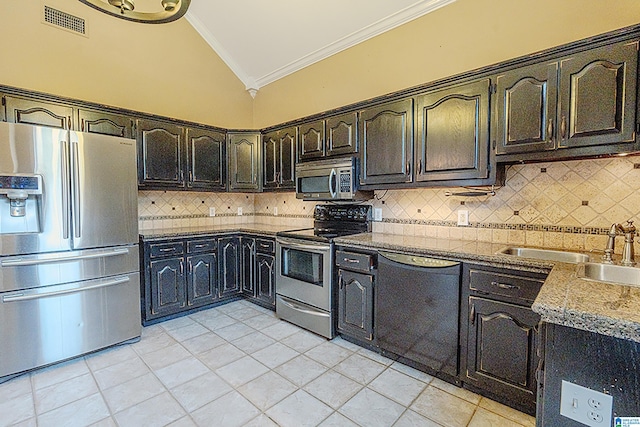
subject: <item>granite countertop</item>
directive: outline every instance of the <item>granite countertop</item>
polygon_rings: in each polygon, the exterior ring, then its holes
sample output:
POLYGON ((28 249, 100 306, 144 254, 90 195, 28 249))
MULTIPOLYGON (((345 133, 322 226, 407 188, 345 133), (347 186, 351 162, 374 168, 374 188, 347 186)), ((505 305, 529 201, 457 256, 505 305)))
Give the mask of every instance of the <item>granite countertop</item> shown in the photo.
POLYGON ((506 245, 487 242, 482 242, 395 235, 379 233, 369 233, 343 237, 336 239, 337 244, 374 250, 383 249, 409 252, 431 256, 436 256, 489 264, 500 267, 515 267, 521 270, 550 272, 541 289, 532 307, 533 311, 541 315, 543 321, 624 339, 640 342, 640 287, 636 287, 582 279, 576 275, 577 264, 537 260, 495 253, 506 245))
MULTIPOLYGON (((629 286, 582 279, 576 275, 576 265, 572 264, 520 257, 495 253, 507 245, 488 242, 484 242, 397 235, 382 233, 363 233, 334 239, 336 244, 373 250, 384 249, 459 260, 527 271, 549 273, 532 307, 535 312, 541 315, 543 321, 624 339, 640 342, 640 287, 629 286)), ((280 226, 258 223, 237 224, 154 230, 144 230, 139 233, 145 239, 184 237, 208 234, 241 232, 275 237, 276 232, 290 230, 292 226, 280 226)))
POLYGON ((236 233, 240 232, 270 236, 274 236, 278 232, 292 230, 292 226, 283 226, 259 223, 248 223, 244 224, 234 224, 193 227, 174 228, 147 230, 142 230, 138 233, 146 240, 150 239, 165 238, 187 237, 210 234, 229 233, 236 233))

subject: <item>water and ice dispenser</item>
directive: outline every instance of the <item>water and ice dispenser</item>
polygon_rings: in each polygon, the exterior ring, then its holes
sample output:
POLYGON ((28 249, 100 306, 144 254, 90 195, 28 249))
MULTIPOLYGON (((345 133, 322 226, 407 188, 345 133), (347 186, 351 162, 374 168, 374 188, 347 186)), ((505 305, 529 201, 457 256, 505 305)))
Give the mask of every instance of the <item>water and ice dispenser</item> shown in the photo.
POLYGON ((0 234, 29 233, 36 233, 40 232, 39 210, 39 205, 42 194, 42 176, 35 174, 0 174, 0 234))

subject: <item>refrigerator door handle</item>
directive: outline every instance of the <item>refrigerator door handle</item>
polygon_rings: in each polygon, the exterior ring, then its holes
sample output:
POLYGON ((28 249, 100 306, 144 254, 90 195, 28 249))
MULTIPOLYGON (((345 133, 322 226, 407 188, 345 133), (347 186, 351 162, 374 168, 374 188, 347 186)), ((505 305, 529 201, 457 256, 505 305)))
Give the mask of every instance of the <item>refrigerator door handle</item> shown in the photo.
POLYGON ((76 261, 81 260, 109 257, 128 254, 130 249, 124 248, 96 252, 80 255, 75 255, 75 254, 64 256, 30 258, 25 259, 23 258, 11 258, 0 261, 0 267, 6 267, 29 266, 52 263, 76 261))
POLYGON ((80 205, 79 160, 78 145, 77 141, 71 141, 72 151, 72 156, 71 154, 72 162, 72 191, 73 213, 72 215, 74 223, 74 235, 77 239, 81 237, 81 228, 80 205))
POLYGON ((37 291, 33 292, 26 291, 14 293, 3 296, 2 300, 4 303, 13 302, 24 301, 72 293, 81 292, 89 290, 107 287, 129 282, 130 278, 127 276, 120 276, 110 280, 85 286, 78 287, 75 284, 69 287, 48 292, 39 292, 37 291))
POLYGON ((69 192, 69 152, 68 141, 65 140, 61 142, 61 153, 62 175, 62 202, 63 208, 62 217, 63 239, 69 239, 69 215, 70 211, 69 192))

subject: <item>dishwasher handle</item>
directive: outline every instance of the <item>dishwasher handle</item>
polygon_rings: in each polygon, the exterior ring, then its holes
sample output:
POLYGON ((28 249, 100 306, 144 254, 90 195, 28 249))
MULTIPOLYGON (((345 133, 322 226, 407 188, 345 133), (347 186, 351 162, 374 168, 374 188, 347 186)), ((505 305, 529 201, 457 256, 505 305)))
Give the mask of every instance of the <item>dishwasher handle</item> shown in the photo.
POLYGON ((394 262, 401 264, 424 268, 443 268, 456 266, 460 265, 460 262, 440 259, 405 254, 383 251, 378 251, 379 256, 380 256, 394 262))

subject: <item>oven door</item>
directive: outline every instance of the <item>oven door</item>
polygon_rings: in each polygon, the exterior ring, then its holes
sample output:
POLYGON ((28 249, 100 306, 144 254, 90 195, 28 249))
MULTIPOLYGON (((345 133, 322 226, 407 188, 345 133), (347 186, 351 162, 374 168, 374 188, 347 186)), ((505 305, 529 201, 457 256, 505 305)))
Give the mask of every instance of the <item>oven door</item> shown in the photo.
POLYGON ((332 279, 332 242, 319 242, 308 240, 283 237, 277 236, 276 241, 276 263, 277 267, 276 278, 276 293, 282 296, 302 302, 326 311, 331 311, 332 293, 331 289, 332 279))

